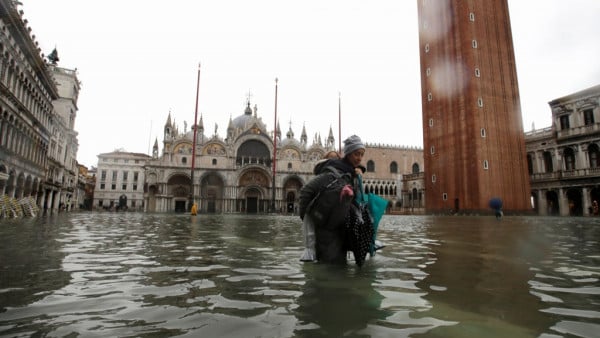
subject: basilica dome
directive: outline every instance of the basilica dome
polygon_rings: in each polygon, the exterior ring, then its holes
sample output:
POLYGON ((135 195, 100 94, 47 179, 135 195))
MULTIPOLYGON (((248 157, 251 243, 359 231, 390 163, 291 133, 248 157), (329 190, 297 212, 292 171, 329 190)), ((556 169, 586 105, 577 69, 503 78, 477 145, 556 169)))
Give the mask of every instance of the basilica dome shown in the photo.
POLYGON ((230 128, 237 130, 244 130, 250 127, 254 124, 256 124, 262 129, 266 131, 266 127, 262 120, 258 118, 256 113, 257 109, 255 105, 254 112, 250 106, 250 102, 248 101, 243 115, 238 116, 233 119, 230 124, 230 128))

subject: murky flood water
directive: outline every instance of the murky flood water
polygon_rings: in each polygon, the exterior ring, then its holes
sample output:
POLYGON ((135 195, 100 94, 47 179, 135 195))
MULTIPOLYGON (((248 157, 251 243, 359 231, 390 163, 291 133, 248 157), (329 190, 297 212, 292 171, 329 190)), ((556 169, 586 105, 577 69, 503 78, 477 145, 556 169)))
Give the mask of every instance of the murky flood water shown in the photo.
POLYGON ((231 215, 183 215, 120 213, 73 213, 34 219, 0 221, 0 336, 161 337, 165 336, 240 337, 328 337, 351 336, 396 337, 550 337, 560 336, 599 337, 600 328, 600 218, 555 218, 509 217, 497 222, 493 217, 470 217, 384 216, 378 236, 387 246, 358 269, 352 262, 344 267, 299 262, 303 247, 299 217, 231 215))

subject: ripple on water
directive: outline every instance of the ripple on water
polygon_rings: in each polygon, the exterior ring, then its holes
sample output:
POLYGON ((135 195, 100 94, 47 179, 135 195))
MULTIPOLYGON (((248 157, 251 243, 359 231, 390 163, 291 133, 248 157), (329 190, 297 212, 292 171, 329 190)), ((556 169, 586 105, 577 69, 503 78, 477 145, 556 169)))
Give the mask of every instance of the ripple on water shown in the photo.
POLYGON ((0 281, 0 300, 4 301, 0 315, 0 335, 7 336, 179 336, 255 336, 278 337, 307 336, 412 336, 465 336, 477 331, 499 336, 542 336, 571 335, 590 337, 600 331, 599 296, 600 257, 597 252, 600 235, 597 225, 584 219, 505 217, 501 223, 490 217, 383 216, 378 237, 386 246, 359 269, 352 262, 345 268, 298 261, 303 249, 300 219, 296 217, 256 215, 204 215, 192 219, 187 215, 162 215, 123 213, 60 214, 56 219, 20 224, 19 228, 0 226, 3 277, 0 281))

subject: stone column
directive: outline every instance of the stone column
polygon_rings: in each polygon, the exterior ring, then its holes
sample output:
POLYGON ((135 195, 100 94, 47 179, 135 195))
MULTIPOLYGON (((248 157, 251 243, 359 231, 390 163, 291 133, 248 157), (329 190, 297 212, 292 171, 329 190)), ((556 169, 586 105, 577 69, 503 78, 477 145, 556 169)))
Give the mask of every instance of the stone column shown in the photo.
POLYGON ((537 193, 538 215, 543 216, 547 216, 548 214, 548 205, 546 195, 547 191, 545 190, 538 190, 537 193))
POLYGON ((560 188, 558 191, 559 215, 564 216, 569 216, 569 204, 568 200, 566 196, 566 192, 564 189, 560 188))
MULTIPOLYGON (((585 151, 582 144, 578 144, 577 146, 577 150, 575 167, 576 169, 580 169, 589 168, 589 164, 587 160, 587 147, 585 147, 585 151)), ((585 210, 584 213, 585 215, 585 210)))
POLYGON ((586 187, 582 187, 582 199, 583 215, 588 216, 592 214, 588 211, 591 206, 591 199, 589 191, 590 190, 586 187))

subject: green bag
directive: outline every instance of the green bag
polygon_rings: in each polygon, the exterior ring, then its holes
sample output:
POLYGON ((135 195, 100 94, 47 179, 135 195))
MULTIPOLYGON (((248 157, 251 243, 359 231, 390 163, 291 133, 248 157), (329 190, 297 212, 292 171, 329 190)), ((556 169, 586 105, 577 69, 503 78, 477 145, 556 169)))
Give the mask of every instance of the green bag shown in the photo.
POLYGON ((373 193, 365 194, 363 189, 362 178, 361 176, 358 176, 358 187, 357 200, 359 204, 366 204, 369 215, 372 221, 373 233, 370 250, 371 257, 375 251, 375 241, 377 236, 378 226, 381 219, 386 210, 389 203, 387 200, 373 193))
POLYGON ((389 202, 385 199, 377 195, 372 193, 367 193, 367 204, 373 218, 373 224, 375 235, 376 236, 378 225, 387 208, 389 202))

